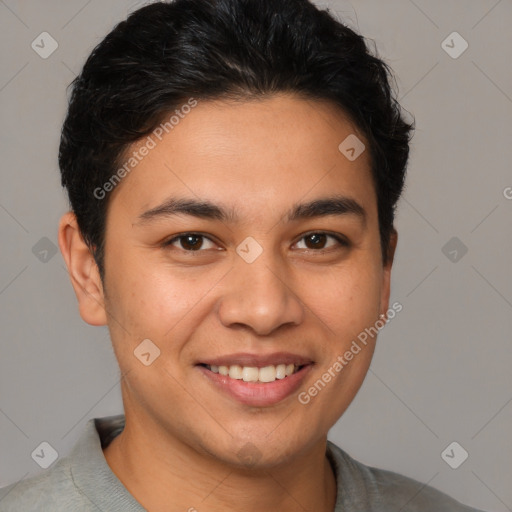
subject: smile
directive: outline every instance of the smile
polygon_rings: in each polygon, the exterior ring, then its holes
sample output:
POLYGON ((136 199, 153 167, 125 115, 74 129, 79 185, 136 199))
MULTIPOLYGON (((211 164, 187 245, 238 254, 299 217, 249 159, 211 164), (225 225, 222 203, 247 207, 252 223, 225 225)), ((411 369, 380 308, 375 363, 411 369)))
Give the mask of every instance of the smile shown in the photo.
POLYGON ((221 365, 207 364, 203 363, 195 366, 202 373, 213 390, 231 398, 241 404, 253 407, 267 407, 277 404, 297 392, 303 383, 305 378, 315 365, 309 362, 304 364, 280 363, 272 365, 267 363, 263 366, 247 366, 239 364, 221 365))

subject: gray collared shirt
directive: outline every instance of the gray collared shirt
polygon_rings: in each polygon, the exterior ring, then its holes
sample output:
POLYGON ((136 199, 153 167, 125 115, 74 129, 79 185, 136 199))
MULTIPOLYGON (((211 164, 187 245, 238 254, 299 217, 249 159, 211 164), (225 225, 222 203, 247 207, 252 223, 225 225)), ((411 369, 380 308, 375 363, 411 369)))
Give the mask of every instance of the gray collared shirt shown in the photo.
MULTIPOLYGON (((35 476, 0 489, 0 512, 145 512, 144 508, 137 502, 111 470, 104 457, 102 449, 124 428, 124 415, 91 419, 69 455, 59 459, 48 469, 35 476)), ((334 512, 480 512, 474 509, 463 505, 437 490, 396 473, 367 466, 356 461, 332 442, 328 441, 327 454, 335 473, 337 484, 337 498, 334 512)), ((201 511, 200 504, 190 503, 201 511)))

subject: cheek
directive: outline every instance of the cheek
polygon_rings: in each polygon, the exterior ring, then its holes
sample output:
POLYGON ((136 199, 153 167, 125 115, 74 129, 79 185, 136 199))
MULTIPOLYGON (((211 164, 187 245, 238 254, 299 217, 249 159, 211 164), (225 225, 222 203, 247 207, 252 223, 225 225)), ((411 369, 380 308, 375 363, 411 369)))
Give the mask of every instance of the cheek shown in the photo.
POLYGON ((315 299, 320 306, 318 310, 326 324, 330 327, 331 341, 328 345, 328 354, 319 371, 319 376, 325 385, 325 392, 322 382, 317 382, 322 391, 318 391, 317 401, 312 406, 318 408, 318 416, 325 415, 323 420, 329 427, 343 413, 352 401, 366 376, 373 354, 376 340, 374 326, 379 317, 380 296, 382 283, 382 267, 377 264, 368 264, 359 270, 353 267, 335 275, 337 281, 327 280, 330 285, 325 287, 323 294, 317 293, 315 299))
POLYGON ((382 281, 382 269, 377 265, 365 265, 360 268, 353 266, 335 269, 327 269, 323 272, 317 274, 315 279, 311 279, 311 276, 304 276, 296 282, 300 283, 300 295, 306 304, 323 322, 330 330, 330 334, 338 341, 343 343, 349 338, 355 337, 363 330, 373 324, 378 319, 382 281))
POLYGON ((215 294, 215 287, 226 272, 219 270, 199 272, 195 269, 184 269, 172 268, 165 265, 148 265, 141 262, 123 269, 120 265, 111 272, 108 287, 108 302, 107 307, 114 320, 111 324, 117 335, 114 339, 130 339, 133 344, 148 337, 160 346, 179 350, 181 340, 192 333, 183 331, 188 329, 188 325, 199 326, 212 307, 210 298, 215 294), (124 330, 118 324, 123 325, 124 330))

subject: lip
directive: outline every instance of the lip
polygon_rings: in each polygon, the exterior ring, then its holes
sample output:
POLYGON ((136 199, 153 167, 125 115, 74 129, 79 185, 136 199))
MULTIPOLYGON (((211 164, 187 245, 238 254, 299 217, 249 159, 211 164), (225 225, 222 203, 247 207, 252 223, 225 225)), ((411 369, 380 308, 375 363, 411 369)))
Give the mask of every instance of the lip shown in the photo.
POLYGON ((262 368, 266 366, 282 364, 294 364, 298 366, 305 366, 314 362, 309 358, 288 352, 275 352, 270 354, 262 354, 240 353, 231 354, 210 359, 199 361, 198 364, 202 364, 220 366, 222 365, 229 366, 237 364, 241 366, 246 366, 262 368))
MULTIPOLYGON (((204 366, 198 365, 196 367, 208 380, 214 387, 242 404, 254 407, 265 407, 277 404, 291 395, 299 388, 310 371, 313 367, 313 363, 309 362, 293 374, 282 379, 277 379, 273 382, 266 383, 254 382, 245 382, 242 380, 234 379, 211 371, 204 366)), ((265 358, 257 357, 259 362, 265 358)), ((228 358, 223 358, 222 361, 226 362, 228 358)), ((285 363, 284 359, 280 359, 281 363, 285 363)), ((244 364, 244 366, 249 366, 249 364, 244 364)), ((254 363, 253 366, 259 366, 254 363)), ((213 362, 214 365, 218 363, 213 362)))

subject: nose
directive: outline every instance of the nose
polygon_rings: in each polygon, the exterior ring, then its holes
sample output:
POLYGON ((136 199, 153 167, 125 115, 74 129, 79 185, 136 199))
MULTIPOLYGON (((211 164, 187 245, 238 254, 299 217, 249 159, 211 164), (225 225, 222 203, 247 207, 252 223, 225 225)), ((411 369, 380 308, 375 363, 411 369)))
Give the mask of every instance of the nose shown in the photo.
POLYGON ((304 306, 293 290, 293 285, 283 267, 278 267, 262 255, 254 262, 248 263, 240 258, 236 263, 229 275, 228 281, 218 309, 218 313, 221 323, 225 326, 231 328, 246 328, 261 336, 267 336, 283 326, 295 326, 300 324, 304 317, 304 306))

